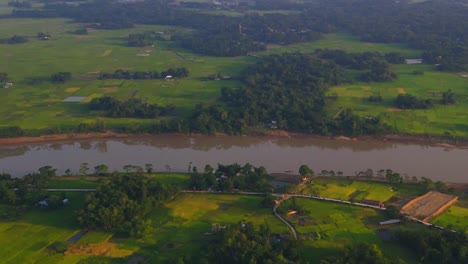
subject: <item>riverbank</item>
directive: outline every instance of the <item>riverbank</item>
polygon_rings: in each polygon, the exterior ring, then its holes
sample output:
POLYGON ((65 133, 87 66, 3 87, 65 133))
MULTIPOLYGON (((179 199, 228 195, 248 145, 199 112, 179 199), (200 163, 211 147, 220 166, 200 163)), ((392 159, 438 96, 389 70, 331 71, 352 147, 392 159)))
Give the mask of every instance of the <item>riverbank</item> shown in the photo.
MULTIPOLYGON (((431 146, 447 148, 451 148, 468 149, 468 141, 462 140, 455 142, 446 138, 435 136, 407 135, 401 135, 395 134, 380 136, 347 137, 345 136, 325 136, 297 133, 280 130, 272 130, 265 133, 250 135, 243 135, 242 137, 278 138, 310 138, 328 140, 355 141, 382 142, 390 142, 408 144, 426 145, 431 146)), ((13 145, 31 143, 45 143, 61 141, 86 140, 113 139, 119 139, 132 138, 136 139, 143 138, 150 138, 158 136, 158 134, 139 134, 117 133, 109 130, 105 132, 83 133, 53 134, 30 137, 18 137, 0 138, 0 145, 13 145)), ((176 136, 207 137, 236 137, 234 136, 219 133, 214 135, 190 134, 173 133, 168 135, 176 136)))

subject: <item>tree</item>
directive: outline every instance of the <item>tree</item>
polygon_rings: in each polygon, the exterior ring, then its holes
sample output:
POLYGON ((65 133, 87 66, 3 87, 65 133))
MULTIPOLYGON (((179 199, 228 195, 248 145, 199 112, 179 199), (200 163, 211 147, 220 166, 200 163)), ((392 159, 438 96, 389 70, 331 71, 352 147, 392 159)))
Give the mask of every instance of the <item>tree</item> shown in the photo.
POLYGON ((153 165, 149 163, 147 163, 146 165, 145 163, 145 168, 147 173, 150 174, 153 172, 153 165))
POLYGON ((108 166, 104 164, 99 164, 101 165, 98 165, 94 167, 95 171, 95 174, 101 176, 105 176, 108 172, 109 168, 108 166))
POLYGON ((44 176, 48 178, 57 176, 56 175, 56 171, 58 170, 50 166, 44 166, 40 168, 39 169, 39 173, 44 176))
POLYGON ((204 173, 210 174, 213 173, 214 170, 211 165, 207 164, 206 164, 204 168, 204 173))
POLYGON ((67 168, 65 171, 65 175, 68 176, 72 176, 72 172, 71 169, 67 168))
POLYGON ((307 166, 309 165, 301 165, 299 168, 299 174, 303 177, 308 176, 312 176, 314 175, 314 171, 307 166))
POLYGON ((82 175, 87 175, 87 174, 89 170, 88 163, 86 162, 80 164, 79 174, 82 175))
POLYGON ((275 200, 272 194, 270 193, 266 193, 268 194, 265 194, 261 202, 262 207, 271 208, 275 205, 275 200))
POLYGON ((442 93, 442 103, 446 105, 451 104, 455 104, 455 96, 453 92, 452 92, 450 88, 448 91, 442 93))
POLYGON ((385 207, 387 208, 386 209, 385 214, 390 218, 396 219, 401 217, 401 214, 399 208, 393 205, 389 205, 385 207))
POLYGON ((60 72, 53 74, 50 78, 51 82, 62 83, 63 83, 70 80, 72 76, 70 72, 60 72))
POLYGON ((7 73, 1 72, 0 73, 0 82, 5 82, 9 80, 8 75, 7 73))

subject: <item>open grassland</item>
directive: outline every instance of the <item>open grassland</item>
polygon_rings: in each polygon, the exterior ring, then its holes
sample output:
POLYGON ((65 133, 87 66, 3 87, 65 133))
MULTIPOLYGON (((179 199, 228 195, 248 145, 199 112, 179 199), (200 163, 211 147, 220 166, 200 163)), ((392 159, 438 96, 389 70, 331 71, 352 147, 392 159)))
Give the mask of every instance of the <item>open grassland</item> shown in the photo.
MULTIPOLYGON (((357 242, 364 242, 378 245, 386 255, 390 256, 388 249, 392 251, 393 257, 398 256, 407 263, 412 263, 414 256, 409 252, 404 249, 383 241, 377 236, 375 232, 378 227, 378 222, 386 218, 380 211, 368 208, 364 208, 334 203, 302 198, 296 198, 295 203, 305 211, 300 214, 293 214, 286 216, 286 219, 292 223, 305 243, 308 248, 304 253, 307 259, 317 260, 337 253, 345 246, 357 242)), ((280 206, 285 206, 293 200, 287 200, 280 206)))
MULTIPOLYGON (((0 44, 0 72, 7 72, 14 85, 8 89, 0 88, 0 125, 19 126, 24 129, 39 129, 52 128, 58 130, 75 126, 80 123, 94 123, 98 120, 103 121, 110 127, 120 125, 130 126, 136 123, 151 123, 156 121, 127 118, 106 118, 90 112, 87 103, 96 97, 109 96, 124 100, 134 97, 145 99, 150 103, 162 105, 175 105, 177 116, 188 116, 197 103, 215 103, 222 87, 238 87, 242 84, 236 80, 209 81, 205 77, 217 75, 236 76, 257 59, 252 57, 221 58, 198 55, 177 47, 171 40, 155 41, 154 45, 146 47, 127 47, 127 35, 152 30, 165 32, 164 36, 167 40, 174 34, 190 31, 185 28, 166 26, 137 26, 131 29, 119 30, 100 30, 90 29, 88 35, 75 35, 68 32, 84 27, 64 19, 2 19, 0 38, 8 38, 15 34, 26 36, 31 39, 26 43, 15 45, 0 44), (163 71, 172 67, 186 67, 190 73, 190 77, 169 82, 162 80, 95 80, 100 72, 111 72, 118 69, 163 71), (73 80, 63 84, 48 82, 49 76, 60 71, 73 72, 73 80), (35 38, 38 32, 48 32, 53 37, 46 42, 35 38), (87 97, 81 102, 61 102, 69 96, 87 97)), ((468 127, 465 119, 468 108, 468 79, 455 74, 436 72, 431 65, 398 65, 393 68, 400 75, 398 80, 385 83, 359 83, 334 87, 329 92, 338 94, 338 100, 327 108, 329 115, 335 115, 341 107, 351 108, 361 116, 378 115, 395 130, 402 133, 467 135, 468 127), (450 89, 455 93, 457 104, 446 106, 436 103, 434 108, 427 110, 397 110, 392 102, 400 92, 438 101, 442 92, 450 89), (371 95, 381 95, 385 101, 381 105, 365 101, 371 95), (414 70, 425 71, 424 75, 413 75, 414 70)), ((420 51, 409 49, 401 45, 362 42, 350 35, 344 33, 326 34, 320 41, 284 46, 274 46, 258 55, 296 51, 311 52, 318 48, 341 49, 351 52, 378 51, 383 53, 395 51, 403 53, 408 57, 420 57, 420 51)), ((0 2, 0 10, 6 3, 0 2)))
POLYGON ((351 108, 356 113, 362 116, 372 115, 378 116, 395 130, 403 133, 426 134, 435 134, 439 135, 448 134, 462 136, 467 136, 468 126, 466 112, 468 112, 468 79, 452 73, 437 72, 430 65, 395 65, 394 70, 398 73, 399 77, 396 81, 381 83, 358 83, 333 87, 329 92, 338 94, 338 100, 328 108, 330 113, 336 113, 340 107, 351 108), (434 103, 434 108, 423 110, 403 110, 396 108, 394 101, 400 92, 414 95, 421 99, 431 99, 434 103), (447 92, 450 88, 455 95, 456 99, 456 105, 444 105, 440 103, 442 92, 447 92), (368 96, 382 96, 383 103, 372 103, 367 101, 368 96), (425 75, 413 75, 412 71, 423 71, 425 75))
POLYGON ((468 234, 468 206, 466 202, 459 202, 452 206, 443 213, 432 220, 431 223, 451 229, 463 231, 468 234))
POLYGON ((367 181, 331 178, 322 177, 314 179, 309 183, 304 185, 300 191, 301 193, 308 194, 314 194, 329 198, 345 200, 354 200, 358 201, 364 199, 378 200, 379 201, 385 202, 389 200, 393 197, 397 197, 400 199, 421 195, 423 191, 421 187, 416 185, 408 185, 392 184, 384 182, 367 181))

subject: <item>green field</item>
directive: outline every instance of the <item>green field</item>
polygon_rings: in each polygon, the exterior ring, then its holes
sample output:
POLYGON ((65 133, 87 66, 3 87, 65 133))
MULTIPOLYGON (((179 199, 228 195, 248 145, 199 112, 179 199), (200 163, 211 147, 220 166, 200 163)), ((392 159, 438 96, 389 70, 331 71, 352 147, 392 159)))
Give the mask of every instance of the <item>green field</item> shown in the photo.
MULTIPOLYGON (((318 201, 310 199, 301 198, 296 200, 296 204, 304 209, 305 213, 286 216, 286 219, 292 223, 309 248, 305 251, 306 259, 313 259, 315 260, 338 253, 345 246, 357 242, 364 242, 378 245, 384 253, 390 257, 398 256, 406 263, 414 263, 414 258, 410 252, 404 249, 383 241, 377 236, 376 231, 378 227, 378 222, 384 220, 385 216, 378 210, 329 202, 318 201), (391 251, 392 253, 385 253, 391 251)), ((289 200, 282 203, 285 205, 293 201, 289 200)))
POLYGON ((162 208, 156 210, 148 217, 152 222, 153 227, 151 233, 142 239, 134 239, 116 236, 110 233, 92 231, 87 233, 76 241, 77 245, 93 244, 104 247, 114 246, 109 256, 97 257, 83 252, 80 256, 48 252, 47 247, 55 242, 65 242, 81 230, 76 219, 76 210, 82 207, 84 202, 83 194, 75 193, 69 193, 70 204, 66 208, 55 210, 45 210, 33 209, 14 221, 8 222, 0 222, 0 263, 77 263, 81 261, 88 263, 118 262, 120 258, 136 252, 136 256, 144 256, 149 263, 167 263, 183 255, 196 255, 210 236, 204 233, 210 233, 212 224, 227 225, 234 225, 240 222, 252 222, 257 226, 261 224, 268 224, 273 232, 279 233, 288 232, 287 227, 274 216, 270 209, 260 207, 261 197, 249 196, 206 194, 182 194, 162 208), (172 248, 168 245, 177 245, 172 248))
MULTIPOLYGON (((51 211, 46 210, 34 209, 14 221, 6 222, 0 222, 0 254, 2 257, 0 263, 60 263, 64 258, 56 254, 49 254, 46 248, 54 242, 66 242, 72 235, 80 230, 80 228, 76 219, 75 211, 82 207, 84 202, 83 194, 75 193, 68 193, 67 196, 70 200, 70 204, 62 209, 51 211)), ((67 263, 76 263, 76 261, 66 262, 67 263)))
POLYGON ((395 65, 394 70, 398 73, 399 77, 396 81, 381 83, 359 83, 334 87, 329 92, 338 94, 338 99, 333 105, 329 106, 329 113, 336 113, 339 107, 345 107, 353 109, 354 112, 362 116, 370 115, 378 116, 397 131, 401 132, 419 134, 436 134, 440 135, 447 134, 461 136, 466 136, 468 130, 468 126, 465 114, 468 110, 468 79, 455 74, 434 71, 432 66, 424 65, 395 65), (432 109, 424 110, 401 110, 395 107, 394 101, 399 93, 407 93, 425 99, 431 99, 436 103, 432 109), (443 105, 438 102, 441 100, 441 93, 450 89, 455 93, 457 103, 454 105, 443 105), (375 96, 379 95, 383 97, 384 102, 379 104, 368 102, 366 99, 370 96, 375 96), (414 71, 424 71, 424 75, 415 75, 411 73, 414 71))
MULTIPOLYGON (((151 123, 156 121, 150 119, 108 118, 90 112, 87 104, 93 97, 110 96, 124 100, 135 96, 163 106, 171 104, 176 106, 176 114, 181 117, 189 115, 197 103, 215 103, 222 87, 238 87, 242 84, 236 80, 206 80, 219 73, 224 76, 237 76, 250 64, 258 59, 247 56, 224 58, 198 55, 178 47, 170 38, 176 34, 190 31, 190 29, 170 26, 155 26, 139 25, 132 29, 118 30, 102 30, 90 29, 88 35, 75 35, 68 32, 84 27, 66 19, 2 19, 0 38, 8 38, 15 34, 30 37, 29 42, 15 45, 0 44, 0 72, 7 72, 14 86, 6 89, 0 87, 0 125, 5 126, 17 126, 28 130, 51 128, 57 131, 84 123, 94 123, 98 120, 105 122, 108 127, 141 123, 151 123), (188 78, 169 82, 162 80, 94 80, 99 72, 112 72, 117 69, 162 71, 172 67, 186 67, 190 73, 188 78), (142 48, 126 46, 127 36, 132 33, 140 33, 149 30, 163 31, 165 40, 155 41, 154 45, 142 48), (59 71, 73 72, 73 80, 64 84, 50 83, 45 79, 59 71), (69 96, 87 97, 82 103, 61 102, 69 96), (53 37, 46 42, 35 38, 37 32, 48 32, 53 37)), ((467 136, 468 129, 464 115, 468 110, 468 79, 455 74, 438 72, 430 65, 398 65, 393 68, 400 75, 397 81, 382 83, 359 83, 334 87, 328 92, 338 94, 338 100, 327 107, 328 115, 335 115, 341 107, 348 107, 361 116, 377 115, 396 131, 405 133, 467 136), (442 92, 449 89, 455 93, 457 104, 448 106, 438 104, 431 110, 399 110, 394 108, 393 99, 402 91, 423 98, 438 100, 442 92), (368 103, 365 99, 371 95, 381 95, 385 101, 381 104, 368 103), (424 75, 412 75, 413 70, 424 71, 424 75)), ((316 48, 341 49, 351 52, 378 51, 383 52, 399 52, 411 58, 420 57, 421 51, 410 49, 402 45, 362 42, 354 36, 343 33, 325 34, 319 41, 283 46, 269 46, 269 50, 257 54, 262 57, 273 53, 294 52, 313 52, 316 48)), ((3 0, 0 4, 0 11, 10 9, 3 0)))
POLYGON ((357 201, 364 199, 378 200, 384 202, 393 197, 405 198, 408 197, 415 197, 421 195, 424 191, 420 186, 414 185, 399 185, 383 182, 342 179, 330 178, 316 178, 301 188, 300 192, 304 194, 314 194, 329 198, 345 200, 353 199, 357 201))
POLYGON ((468 234, 468 207, 466 206, 466 202, 458 202, 457 204, 453 205, 442 214, 435 218, 431 220, 431 223, 452 229, 454 230, 463 231, 468 234))

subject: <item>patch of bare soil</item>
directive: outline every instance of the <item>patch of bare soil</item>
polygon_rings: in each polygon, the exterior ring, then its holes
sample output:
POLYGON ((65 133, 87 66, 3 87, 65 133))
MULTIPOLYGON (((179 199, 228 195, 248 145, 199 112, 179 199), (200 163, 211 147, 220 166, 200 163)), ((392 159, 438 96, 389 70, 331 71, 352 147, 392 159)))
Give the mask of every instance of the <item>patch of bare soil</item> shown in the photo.
POLYGON ((458 200, 458 197, 453 195, 444 194, 437 192, 432 191, 424 195, 416 198, 412 200, 402 207, 401 212, 409 215, 424 221, 428 221, 432 218, 440 214, 458 200))

